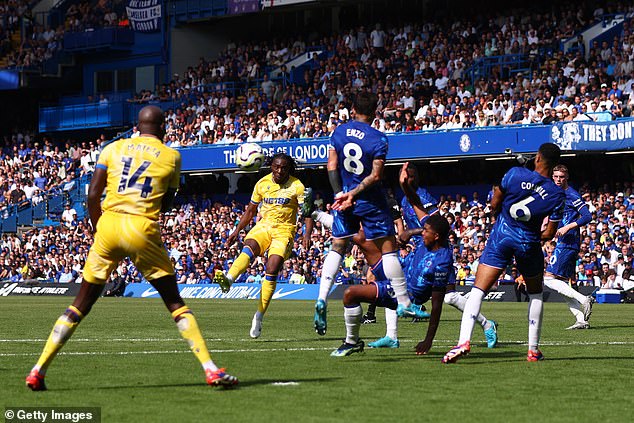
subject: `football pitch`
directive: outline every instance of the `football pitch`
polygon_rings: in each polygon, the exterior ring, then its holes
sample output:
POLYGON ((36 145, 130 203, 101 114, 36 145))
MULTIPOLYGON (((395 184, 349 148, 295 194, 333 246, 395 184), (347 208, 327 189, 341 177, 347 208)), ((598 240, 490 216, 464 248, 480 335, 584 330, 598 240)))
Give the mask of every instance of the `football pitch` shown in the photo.
MULTIPOLYGON (((318 338, 312 327, 313 303, 304 301, 273 301, 264 323, 262 337, 254 341, 247 336, 256 301, 238 300, 189 300, 216 363, 241 379, 238 387, 230 391, 206 386, 203 373, 159 299, 101 298, 47 371, 47 392, 30 392, 23 380, 39 355, 53 323, 70 302, 70 298, 34 297, 0 298, 2 330, 0 334, 0 395, 4 407, 52 406, 101 407, 101 422, 201 421, 248 422, 342 422, 426 422, 550 422, 631 421, 632 365, 634 358, 634 307, 630 305, 595 305, 590 330, 571 331, 563 330, 575 321, 563 303, 546 303, 541 347, 546 359, 536 363, 526 363, 527 303, 484 303, 482 312, 499 323, 500 346, 487 350, 482 330, 476 326, 471 355, 452 365, 443 365, 440 358, 457 340, 461 314, 446 305, 431 354, 417 357, 412 349, 424 336, 428 323, 399 322, 401 349, 375 350, 340 358, 329 357, 345 335, 341 301, 330 301, 328 335, 318 338)), ((361 326, 361 336, 368 342, 385 335, 383 312, 379 310, 379 324, 361 326)))

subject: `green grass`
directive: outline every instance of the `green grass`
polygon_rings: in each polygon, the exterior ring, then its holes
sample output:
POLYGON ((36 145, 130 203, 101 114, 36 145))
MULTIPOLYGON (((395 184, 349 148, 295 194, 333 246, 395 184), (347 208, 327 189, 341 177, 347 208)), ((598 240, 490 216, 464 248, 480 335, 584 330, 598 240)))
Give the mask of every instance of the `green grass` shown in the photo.
MULTIPOLYGON (((564 304, 546 304, 542 339, 545 362, 526 363, 526 303, 484 303, 483 312, 500 323, 500 346, 493 350, 486 349, 481 329, 475 327, 473 354, 453 365, 443 365, 440 358, 458 339, 460 313, 446 306, 434 347, 429 356, 415 356, 413 348, 426 332, 427 323, 400 323, 400 350, 371 350, 345 358, 331 358, 328 353, 340 345, 344 332, 341 302, 331 300, 328 335, 320 339, 312 330, 312 302, 274 301, 265 320, 261 339, 250 340, 248 333, 256 302, 236 300, 190 300, 215 361, 240 378, 239 388, 232 390, 213 389, 204 385, 204 375, 159 300, 141 299, 101 299, 49 369, 47 378, 48 392, 31 393, 24 385, 24 378, 36 360, 55 320, 63 311, 70 299, 0 297, 2 330, 0 336, 0 397, 4 406, 101 406, 103 422, 196 421, 312 422, 352 420, 358 422, 390 421, 545 422, 630 421, 625 403, 631 394, 634 349, 634 307, 627 305, 595 305, 591 331, 564 331, 574 320, 564 304), (293 382, 297 384, 278 385, 274 382, 293 382)), ((382 312, 378 324, 361 327, 362 338, 372 340, 384 335, 382 312)))

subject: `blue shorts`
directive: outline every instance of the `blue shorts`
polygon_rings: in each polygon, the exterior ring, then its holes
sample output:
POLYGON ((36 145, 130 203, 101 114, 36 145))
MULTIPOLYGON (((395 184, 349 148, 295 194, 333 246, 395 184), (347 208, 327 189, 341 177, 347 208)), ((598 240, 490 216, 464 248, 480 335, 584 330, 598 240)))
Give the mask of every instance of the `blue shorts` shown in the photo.
POLYGON ((490 236, 482 255, 479 263, 500 269, 505 269, 514 257, 516 261, 518 270, 524 277, 532 277, 543 273, 544 267, 544 259, 540 242, 525 242, 494 229, 490 236))
MULTIPOLYGON (((396 310, 398 303, 391 284, 387 281, 377 281, 371 283, 376 286, 377 290, 375 305, 381 307, 389 308, 393 310, 396 310)), ((421 305, 428 301, 432 293, 432 286, 429 285, 417 295, 414 298, 410 293, 410 299, 414 304, 421 305)))
POLYGON ((578 257, 579 250, 560 245, 558 244, 549 260, 546 270, 554 275, 568 279, 573 278, 576 272, 576 261, 578 257))
POLYGON ((350 209, 342 212, 338 211, 333 211, 333 219, 332 234, 334 238, 347 238, 353 236, 358 233, 362 226, 367 240, 373 240, 387 237, 395 234, 394 224, 389 209, 385 209, 366 201, 360 200, 350 209))

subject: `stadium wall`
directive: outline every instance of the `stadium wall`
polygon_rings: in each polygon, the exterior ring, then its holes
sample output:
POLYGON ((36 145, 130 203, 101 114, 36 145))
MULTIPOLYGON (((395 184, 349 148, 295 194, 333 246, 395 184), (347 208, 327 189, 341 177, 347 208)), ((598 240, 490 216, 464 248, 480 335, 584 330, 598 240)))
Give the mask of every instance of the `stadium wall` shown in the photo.
MULTIPOLYGON (((565 151, 573 152, 594 151, 616 151, 634 148, 634 118, 608 122, 559 122, 553 125, 490 127, 477 129, 388 134, 389 147, 388 162, 394 162, 417 159, 452 160, 469 157, 490 157, 511 158, 520 153, 535 153, 543 142, 555 142, 565 151)), ((190 147, 181 149, 183 172, 235 170, 235 144, 226 144, 200 147, 190 147)), ((267 142, 259 143, 268 154, 283 151, 297 159, 306 166, 324 166, 327 160, 328 138, 319 139, 267 142)))

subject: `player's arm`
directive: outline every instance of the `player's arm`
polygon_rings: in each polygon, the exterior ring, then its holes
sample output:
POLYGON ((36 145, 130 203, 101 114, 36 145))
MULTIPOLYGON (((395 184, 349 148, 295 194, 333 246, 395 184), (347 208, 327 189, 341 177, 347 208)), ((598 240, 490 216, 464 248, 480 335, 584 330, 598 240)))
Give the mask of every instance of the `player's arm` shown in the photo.
POLYGON ((226 242, 226 246, 229 247, 234 243, 236 238, 240 231, 246 227, 253 219, 256 216, 258 208, 258 203, 250 202, 247 207, 245 211, 239 221, 237 226, 233 232, 229 236, 226 242))
POLYGON ((407 199, 412 206, 419 220, 423 218, 428 215, 428 213, 421 201, 420 198, 416 192, 407 181, 408 177, 407 170, 409 164, 407 161, 402 167, 399 176, 399 183, 407 199))
POLYGON ((416 349, 416 355, 422 355, 427 354, 431 348, 439 325, 446 289, 445 285, 441 287, 436 287, 432 288, 432 296, 431 294, 432 308, 431 315, 425 339, 417 344, 416 349))
POLYGON ((412 236, 421 235, 424 231, 424 227, 419 227, 421 228, 414 228, 402 231, 398 236, 398 241, 399 245, 403 247, 407 245, 412 236))
POLYGON ((166 212, 172 209, 174 199, 178 190, 180 182, 181 158, 180 153, 176 152, 175 158, 174 169, 167 189, 161 200, 161 212, 166 212))
POLYGON ((504 197, 504 193, 500 187, 501 186, 494 186, 493 189, 493 195, 491 201, 491 210, 494 215, 498 215, 502 209, 502 205, 504 197))
POLYGON ((368 188, 377 183, 383 178, 383 174, 385 162, 384 158, 373 159, 371 173, 365 178, 355 187, 351 190, 336 197, 333 205, 333 209, 338 210, 345 210, 352 206, 356 197, 357 197, 368 188))
POLYGON ((541 233, 541 240, 546 241, 551 240, 555 235, 557 231, 559 224, 563 217, 563 213, 565 205, 565 197, 563 197, 559 204, 554 208, 552 212, 548 218, 548 222, 544 228, 541 233))
POLYGON ((87 200, 88 211, 93 229, 96 233, 97 224, 102 214, 101 203, 101 197, 106 187, 107 179, 107 168, 102 165, 98 165, 94 171, 88 191, 87 200))
POLYGON ((329 180, 331 186, 335 195, 335 196, 342 192, 342 186, 341 177, 339 173, 338 166, 338 156, 336 150, 333 148, 329 148, 329 154, 327 164, 327 168, 329 180))
POLYGON ((560 228, 556 232, 556 236, 560 237, 564 235, 572 229, 586 225, 592 220, 592 216, 586 204, 579 199, 572 204, 575 205, 579 214, 578 219, 560 228))

